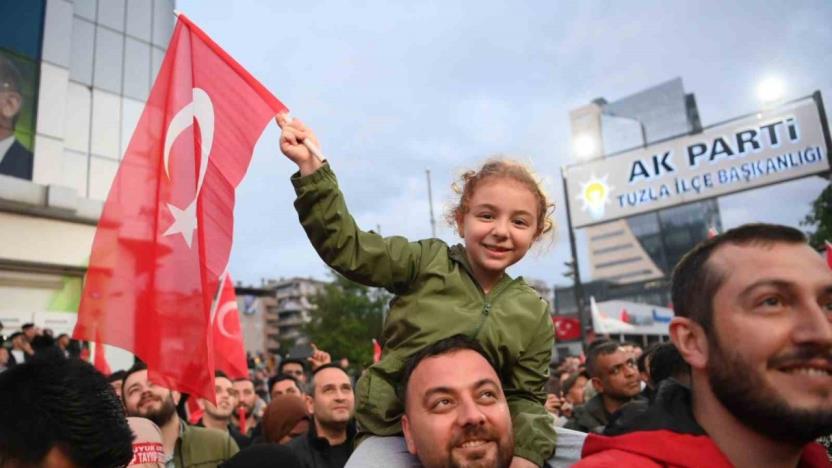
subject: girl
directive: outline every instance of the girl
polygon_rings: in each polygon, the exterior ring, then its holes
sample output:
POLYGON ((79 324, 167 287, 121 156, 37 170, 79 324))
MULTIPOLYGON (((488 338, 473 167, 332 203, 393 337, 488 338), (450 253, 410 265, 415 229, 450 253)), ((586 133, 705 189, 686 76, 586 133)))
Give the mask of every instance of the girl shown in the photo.
POLYGON ((466 244, 451 247, 436 238, 411 243, 402 237, 384 237, 360 230, 349 213, 330 166, 316 158, 302 142, 307 139, 317 145, 316 136, 298 120, 288 122, 282 116, 277 119, 282 130, 279 149, 300 168, 291 179, 297 195, 295 205, 300 221, 316 251, 329 266, 353 281, 371 286, 383 287, 395 294, 382 332, 383 358, 368 369, 356 386, 356 419, 362 432, 382 436, 400 435, 403 406, 398 387, 406 358, 431 343, 461 333, 479 340, 500 372, 513 423, 515 442, 513 466, 541 466, 554 450, 555 435, 551 419, 543 405, 553 342, 553 326, 544 301, 522 278, 512 279, 504 271, 523 257, 534 242, 552 228, 551 205, 528 170, 518 164, 505 161, 489 161, 478 171, 469 171, 462 176, 459 205, 448 215, 466 244))

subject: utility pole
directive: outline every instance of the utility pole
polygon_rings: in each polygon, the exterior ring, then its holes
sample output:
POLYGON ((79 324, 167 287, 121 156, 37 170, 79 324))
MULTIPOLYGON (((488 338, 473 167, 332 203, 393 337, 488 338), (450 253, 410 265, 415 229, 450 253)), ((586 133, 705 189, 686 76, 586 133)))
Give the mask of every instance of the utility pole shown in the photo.
POLYGON ((436 229, 434 215, 432 199, 431 180, 430 174, 430 170, 426 169, 427 186, 428 190, 428 196, 430 215, 430 222, 431 228, 432 238, 436 238, 436 229))
POLYGON ((571 261, 565 263, 566 266, 571 268, 573 283, 573 291, 575 294, 575 301, 577 308, 579 320, 580 320, 582 345, 586 345, 586 328, 589 323, 585 310, 583 286, 581 282, 577 258, 576 242, 571 219, 569 196, 564 168, 562 168, 562 180, 565 198, 564 198, 570 245, 571 257, 571 261))

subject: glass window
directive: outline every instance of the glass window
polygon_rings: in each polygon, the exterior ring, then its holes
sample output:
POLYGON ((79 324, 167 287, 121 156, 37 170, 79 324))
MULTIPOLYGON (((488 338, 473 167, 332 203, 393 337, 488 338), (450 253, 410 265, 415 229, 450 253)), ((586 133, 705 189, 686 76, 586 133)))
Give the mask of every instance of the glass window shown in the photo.
POLYGON ((123 58, 123 44, 124 36, 97 25, 96 30, 94 73, 94 87, 101 88, 119 94, 121 93, 123 58))
POLYGON ((97 10, 98 15, 97 20, 98 24, 104 25, 119 31, 124 31, 125 11, 125 0, 107 0, 99 2, 97 10))
POLYGON ((121 125, 121 98, 116 95, 93 88, 92 111, 91 153, 95 155, 115 159, 119 159, 119 136, 121 125))
POLYGON ((89 188, 89 198, 104 201, 108 194, 120 162, 93 156, 90 159, 89 188))
POLYGON ((36 149, 34 161, 33 182, 43 185, 54 184, 58 184, 60 180, 60 169, 61 155, 63 150, 61 141, 57 139, 41 135, 36 135, 36 149))
POLYGON ((72 38, 70 48, 70 77, 75 80, 87 85, 92 85, 93 55, 94 36, 95 32, 93 24, 78 17, 73 17, 72 38))
POLYGON ((89 152, 90 119, 91 113, 91 91, 87 86, 74 82, 70 82, 67 89, 67 98, 65 112, 65 125, 64 142, 67 148, 86 154, 89 152))
POLYGON ((70 61, 70 49, 72 33, 73 16, 72 13, 72 4, 65 1, 55 0, 57 1, 50 1, 47 6, 43 39, 42 59, 69 69, 70 61))
POLYGON ((147 99, 150 87, 151 48, 149 44, 144 43, 128 37, 126 39, 124 58, 125 62, 125 67, 123 95, 143 101, 147 99))
POLYGON ((43 25, 45 4, 45 0, 29 0, 27 1, 5 1, 0 4, 0 47, 7 50, 34 60, 40 60, 42 31, 43 25))
POLYGON ((38 113, 37 126, 37 132, 62 139, 64 135, 64 113, 69 74, 66 69, 43 62, 41 68, 40 90, 38 98, 40 107, 48 111, 38 113))
POLYGON ((152 43, 163 48, 167 47, 173 28, 175 17, 173 10, 173 6, 170 0, 154 0, 153 11, 152 38, 152 43))
POLYGON ((87 197, 88 155, 83 153, 65 149, 63 155, 60 185, 75 189, 78 195, 82 197, 87 197))
POLYGON ((126 30, 127 34, 143 40, 147 42, 151 42, 151 17, 153 8, 153 4, 152 0, 127 0, 126 30))
POLYGON ((75 14, 84 18, 90 21, 96 21, 97 0, 74 0, 74 10, 75 14))

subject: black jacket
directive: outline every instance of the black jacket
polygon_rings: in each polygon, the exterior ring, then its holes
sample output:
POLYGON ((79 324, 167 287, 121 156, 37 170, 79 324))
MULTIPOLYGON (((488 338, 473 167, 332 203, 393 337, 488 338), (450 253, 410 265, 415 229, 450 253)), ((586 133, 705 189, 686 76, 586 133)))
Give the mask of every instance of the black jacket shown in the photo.
POLYGON ((0 162, 0 174, 3 174, 28 180, 31 180, 33 175, 33 154, 29 151, 19 142, 15 140, 0 162))
POLYGON ((347 440, 341 445, 331 446, 327 440, 322 437, 318 437, 314 421, 310 426, 309 430, 305 436, 297 437, 286 445, 291 448, 301 463, 304 468, 343 468, 352 453, 356 431, 355 426, 352 420, 347 427, 347 440))

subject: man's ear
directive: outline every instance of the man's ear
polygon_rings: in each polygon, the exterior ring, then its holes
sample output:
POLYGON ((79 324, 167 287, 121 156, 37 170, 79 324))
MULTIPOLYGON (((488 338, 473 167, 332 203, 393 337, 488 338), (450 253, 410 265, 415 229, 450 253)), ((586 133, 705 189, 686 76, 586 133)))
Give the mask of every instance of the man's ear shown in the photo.
POLYGON ((314 402, 313 398, 309 395, 303 395, 302 398, 303 398, 306 405, 307 413, 310 415, 314 416, 314 402))
POLYGON ((205 400, 201 398, 196 399, 199 409, 204 411, 205 407, 205 400))
POLYGON ((596 392, 600 394, 604 392, 604 390, 603 383, 599 377, 592 377, 591 380, 593 387, 596 391, 596 392))
POLYGON ((408 451, 415 456, 417 455, 416 447, 415 443, 413 439, 412 430, 410 426, 409 420, 406 414, 402 416, 401 423, 404 436, 408 451))
POLYGON ((690 319, 685 317, 674 317, 669 326, 670 338, 673 343, 683 358, 693 369, 702 370, 707 366, 708 360, 708 338, 704 330, 701 325, 690 319))
POLYGON ((174 404, 178 406, 179 403, 181 399, 181 393, 177 391, 171 391, 171 396, 174 402, 174 404))

